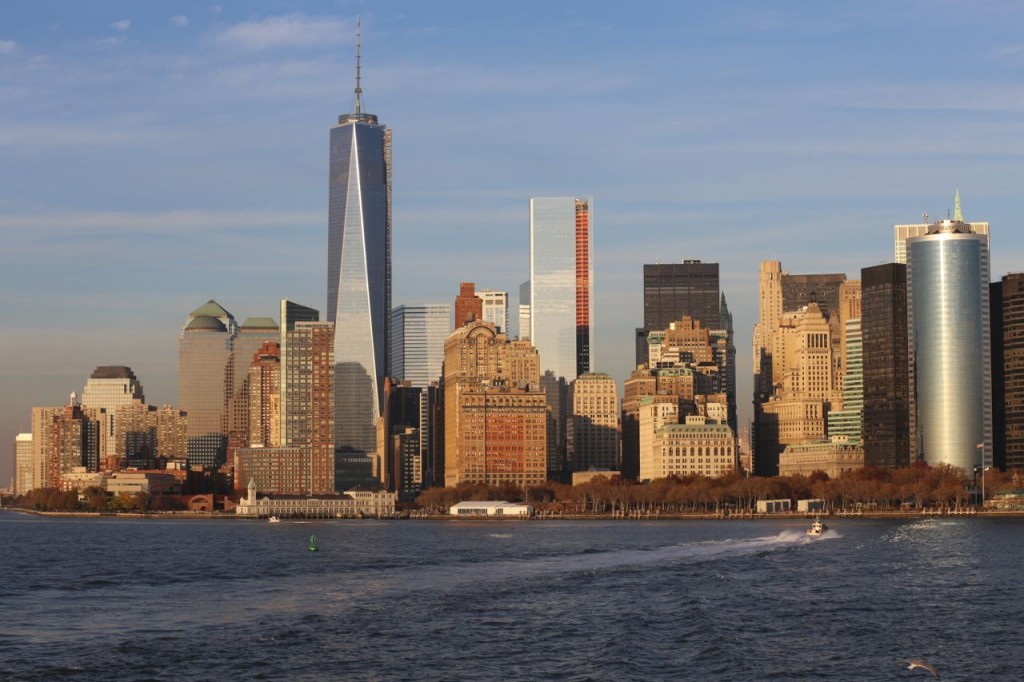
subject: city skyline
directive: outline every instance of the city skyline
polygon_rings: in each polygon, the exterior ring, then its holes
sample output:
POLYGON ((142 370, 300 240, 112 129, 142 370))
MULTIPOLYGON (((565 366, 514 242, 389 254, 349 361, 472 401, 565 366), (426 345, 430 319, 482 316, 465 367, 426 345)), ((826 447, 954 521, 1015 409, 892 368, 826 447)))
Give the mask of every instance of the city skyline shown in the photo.
MULTIPOLYGON (((7 238, 0 289, 8 323, 0 342, 4 363, 0 435, 8 444, 29 427, 32 405, 59 405, 100 365, 132 366, 153 404, 178 404, 176 338, 189 312, 212 297, 244 319, 272 315, 284 296, 324 309, 325 137, 337 112, 351 109, 355 13, 363 13, 364 89, 371 108, 395 130, 395 305, 446 302, 461 280, 515 292, 528 264, 528 201, 531 196, 592 195, 601 212, 593 237, 595 328, 592 368, 623 381, 632 363, 634 329, 642 323, 642 265, 696 258, 722 264, 721 284, 736 320, 741 431, 749 415, 751 327, 756 319, 758 262, 778 257, 792 273, 842 272, 855 279, 861 268, 892 260, 891 226, 944 215, 959 184, 966 217, 993 223, 992 280, 1021 268, 1024 240, 1016 225, 1017 122, 1024 98, 1015 76, 1024 63, 1024 49, 1013 31, 1023 13, 1010 3, 923 5, 911 2, 834 8, 740 3, 693 9, 652 2, 656 17, 624 17, 610 5, 561 6, 538 29, 532 4, 498 10, 455 4, 429 9, 403 3, 394 14, 341 4, 328 13, 300 5, 183 3, 176 9, 114 2, 84 6, 68 3, 0 8, 0 80, 3 84, 0 220, 7 238), (923 52, 907 37, 957 35, 942 50, 923 52)), ((0 458, 0 485, 10 479, 10 457, 0 458)))

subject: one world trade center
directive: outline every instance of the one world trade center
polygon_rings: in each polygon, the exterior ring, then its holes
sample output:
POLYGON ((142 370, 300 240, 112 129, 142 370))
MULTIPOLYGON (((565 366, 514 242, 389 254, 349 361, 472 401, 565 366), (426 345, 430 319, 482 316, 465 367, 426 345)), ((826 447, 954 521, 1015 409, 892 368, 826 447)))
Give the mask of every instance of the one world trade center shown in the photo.
POLYGON ((376 420, 381 411, 381 392, 388 365, 388 329, 391 298, 391 131, 378 122, 377 116, 363 112, 361 99, 359 34, 357 30, 355 99, 353 112, 341 115, 330 132, 327 299, 328 321, 335 323, 334 355, 335 365, 335 385, 334 439, 336 451, 374 454, 376 449, 376 420))

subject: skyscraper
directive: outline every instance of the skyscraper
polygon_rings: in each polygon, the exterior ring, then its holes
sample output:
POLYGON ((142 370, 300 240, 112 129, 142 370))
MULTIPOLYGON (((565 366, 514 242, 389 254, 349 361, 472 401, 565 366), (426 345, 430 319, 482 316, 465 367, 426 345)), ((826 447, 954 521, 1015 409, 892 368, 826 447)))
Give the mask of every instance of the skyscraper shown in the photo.
POLYGON ((681 263, 647 264, 643 265, 644 307, 644 328, 648 330, 661 330, 685 316, 698 320, 705 329, 718 329, 720 324, 719 263, 705 263, 699 260, 685 260, 681 263))
POLYGON ((993 351, 999 346, 999 357, 993 352, 993 379, 999 378, 998 402, 994 405, 994 413, 1000 416, 997 440, 1003 446, 995 448, 997 453, 1005 452, 1004 468, 1017 472, 1024 471, 1024 273, 1012 273, 1003 277, 1001 281, 992 285, 992 291, 1000 297, 992 302, 993 316, 993 336, 997 333, 996 315, 999 319, 999 339, 993 338, 993 351))
POLYGON ((992 461, 992 420, 989 309, 989 236, 975 231, 963 220, 957 195, 955 216, 932 225, 925 236, 907 238, 908 317, 911 377, 915 397, 918 455, 931 464, 949 464, 972 474, 973 466, 992 461))
POLYGON ((451 307, 446 304, 416 306, 401 305, 392 310, 390 333, 391 337, 391 377, 398 381, 409 381, 413 387, 424 388, 440 380, 444 358, 444 343, 451 331, 451 307))
POLYGON ((328 241, 327 320, 335 324, 334 359, 336 364, 335 427, 335 447, 341 450, 371 453, 376 451, 376 421, 381 411, 383 379, 388 370, 389 317, 391 310, 391 131, 378 122, 377 116, 363 112, 361 97, 359 33, 357 29, 355 101, 353 112, 340 115, 330 134, 328 241))
POLYGON ((530 339, 540 355, 542 370, 550 370, 557 376, 572 382, 576 375, 590 372, 592 327, 592 270, 591 257, 592 199, 585 197, 559 197, 555 198, 531 198, 530 206, 530 339))
POLYGON ((864 457, 866 466, 896 468, 909 465, 911 461, 909 360, 908 356, 906 266, 899 263, 890 263, 862 269, 862 312, 863 422, 864 457))
POLYGON ((233 316, 213 300, 191 312, 179 339, 179 388, 178 407, 188 414, 188 465, 210 467, 223 465, 226 461, 228 428, 228 406, 233 387, 231 374, 232 342, 238 328, 233 316))
MULTIPOLYGON (((279 409, 280 443, 285 445, 289 440, 289 429, 287 416, 289 412, 288 403, 288 374, 287 370, 289 353, 288 346, 288 333, 294 331, 297 322, 319 322, 319 311, 313 308, 302 305, 283 298, 280 303, 280 346, 279 409)), ((244 480, 235 482, 248 485, 244 480)))

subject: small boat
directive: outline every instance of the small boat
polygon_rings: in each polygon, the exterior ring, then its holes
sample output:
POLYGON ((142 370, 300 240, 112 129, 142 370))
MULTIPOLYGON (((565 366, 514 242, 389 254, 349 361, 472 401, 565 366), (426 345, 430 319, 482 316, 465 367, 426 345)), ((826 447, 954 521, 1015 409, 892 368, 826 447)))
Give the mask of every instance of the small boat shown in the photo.
POLYGON ((308 543, 308 547, 309 551, 313 552, 318 551, 317 541, 315 535, 311 534, 308 543))
POLYGON ((280 523, 280 519, 276 516, 271 516, 267 519, 269 523, 280 523))
POLYGON ((820 536, 827 527, 821 522, 819 517, 816 517, 810 528, 806 532, 807 535, 814 536, 820 536))

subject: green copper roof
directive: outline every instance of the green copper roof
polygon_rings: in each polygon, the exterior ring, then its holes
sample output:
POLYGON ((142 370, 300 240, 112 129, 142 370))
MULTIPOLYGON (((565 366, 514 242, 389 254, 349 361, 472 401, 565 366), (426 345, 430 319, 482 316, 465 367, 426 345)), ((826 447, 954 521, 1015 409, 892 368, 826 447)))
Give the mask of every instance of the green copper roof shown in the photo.
POLYGON ((231 314, 227 311, 215 301, 211 299, 210 301, 190 313, 191 317, 205 316, 216 317, 232 317, 231 314))
POLYGON ((955 197, 954 217, 954 221, 959 222, 963 222, 963 216, 961 208, 961 204, 959 192, 959 188, 957 186, 955 197))
POLYGON ((267 317, 248 317, 242 325, 242 329, 257 329, 276 330, 280 328, 277 323, 273 318, 267 317))

